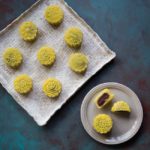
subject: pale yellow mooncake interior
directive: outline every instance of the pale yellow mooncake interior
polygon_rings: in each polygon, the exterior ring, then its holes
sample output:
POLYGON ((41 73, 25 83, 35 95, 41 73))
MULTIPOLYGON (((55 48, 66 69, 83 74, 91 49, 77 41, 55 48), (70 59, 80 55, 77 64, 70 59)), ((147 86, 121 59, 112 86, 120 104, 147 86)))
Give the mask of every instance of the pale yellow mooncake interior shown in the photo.
POLYGON ((102 108, 106 105, 111 102, 114 97, 114 94, 107 88, 105 89, 104 89, 98 93, 94 100, 95 104, 96 104, 97 108, 102 108))

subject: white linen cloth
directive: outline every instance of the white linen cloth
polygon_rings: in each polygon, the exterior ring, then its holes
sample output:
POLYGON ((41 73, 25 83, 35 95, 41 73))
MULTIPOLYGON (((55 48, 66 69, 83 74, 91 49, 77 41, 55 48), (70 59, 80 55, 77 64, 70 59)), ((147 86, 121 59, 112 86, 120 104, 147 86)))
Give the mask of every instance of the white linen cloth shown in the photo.
POLYGON ((115 53, 110 50, 100 38, 66 3, 62 0, 41 0, 37 2, 29 9, 14 21, 10 25, 0 32, 0 81, 2 85, 12 96, 16 102, 20 105, 27 111, 29 115, 33 117, 37 124, 41 126, 46 124, 47 122, 56 111, 61 108, 64 103, 90 78, 106 64, 110 61, 115 57, 115 53), (89 66, 86 73, 83 75, 79 75, 75 73, 70 70, 67 64, 70 53, 76 52, 76 50, 69 48, 65 43, 63 38, 64 36, 64 31, 72 26, 80 27, 83 33, 83 43, 79 51, 87 55, 89 60, 89 66), (15 70, 10 68, 5 65, 2 59, 2 54, 4 50, 9 47, 14 47, 19 48, 23 55, 23 63, 19 69, 15 70), (60 26, 56 28, 53 27, 45 21, 44 16, 44 11, 47 6, 52 4, 57 4, 63 9, 64 13, 64 20, 60 26), (30 21, 34 22, 37 26, 39 30, 39 34, 37 40, 33 43, 29 43, 22 40, 19 35, 18 31, 19 25, 25 21, 30 21), (42 91, 42 85, 45 80, 50 77, 54 77, 60 80, 63 86, 61 95, 56 99, 58 100, 53 100, 44 95, 42 91), (33 91, 29 94, 25 96, 18 94, 14 89, 13 85, 13 81, 17 75, 21 74, 28 74, 33 80, 33 91), (38 51, 41 46, 47 45, 54 48, 57 56, 55 64, 49 68, 42 66, 37 60, 36 56, 38 51))

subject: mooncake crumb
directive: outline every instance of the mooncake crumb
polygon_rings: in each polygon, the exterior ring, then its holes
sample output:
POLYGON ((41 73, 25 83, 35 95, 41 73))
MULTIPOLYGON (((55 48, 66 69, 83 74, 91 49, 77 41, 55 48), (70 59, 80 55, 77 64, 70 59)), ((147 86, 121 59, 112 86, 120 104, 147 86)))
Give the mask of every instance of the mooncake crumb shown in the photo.
POLYGON ((14 81, 14 88, 17 92, 21 94, 25 94, 29 93, 32 89, 33 85, 32 80, 28 75, 24 74, 17 76, 15 80, 14 81))
POLYGON ((53 65, 54 61, 55 63, 56 55, 54 49, 46 46, 45 46, 41 48, 40 49, 37 54, 37 58, 42 65, 49 66, 53 65))
POLYGON ((114 103, 111 109, 112 112, 121 112, 119 111, 126 112, 131 112, 131 110, 127 102, 123 101, 118 101, 114 103))
POLYGON ((3 55, 3 59, 4 63, 7 63, 5 64, 12 68, 16 68, 20 66, 22 64, 23 58, 21 52, 20 53, 19 49, 15 48, 8 48, 4 51, 3 55))
POLYGON ((111 131, 113 124, 113 122, 110 116, 105 114, 100 114, 96 116, 93 121, 93 127, 95 130, 97 132, 101 134, 106 134, 111 131))
POLYGON ((48 22, 49 23, 54 26, 57 26, 61 24, 63 20, 64 16, 64 12, 63 11, 60 7, 61 6, 55 5, 51 5, 47 7, 45 11, 45 18, 48 22))
POLYGON ((106 105, 110 103, 114 97, 114 94, 111 92, 112 91, 107 88, 104 89, 98 93, 94 100, 95 104, 96 104, 97 108, 102 108, 106 105))
POLYGON ((65 41, 68 46, 72 48, 79 48, 81 46, 83 39, 83 34, 81 30, 79 28, 75 27, 71 27, 65 32, 64 39, 65 41))
POLYGON ((24 22, 24 24, 23 22, 19 28, 19 30, 20 36, 21 36, 23 40, 31 42, 35 40, 37 36, 38 32, 38 29, 36 25, 32 22, 24 22))
POLYGON ((70 55, 69 60, 69 66, 71 69, 72 70, 77 73, 83 73, 87 70, 88 64, 88 60, 87 56, 81 53, 74 53, 70 55))
POLYGON ((45 94, 47 96, 51 98, 55 98, 59 96, 62 90, 62 86, 61 82, 57 79, 53 78, 50 78, 46 80, 43 85, 43 91, 45 94))

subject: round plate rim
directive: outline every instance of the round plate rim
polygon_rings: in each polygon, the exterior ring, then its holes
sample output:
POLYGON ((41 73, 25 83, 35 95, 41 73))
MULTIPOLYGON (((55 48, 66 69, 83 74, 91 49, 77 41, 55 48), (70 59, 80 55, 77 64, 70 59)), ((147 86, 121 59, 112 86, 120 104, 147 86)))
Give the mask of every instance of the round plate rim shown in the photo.
POLYGON ((129 140, 134 137, 139 130, 141 126, 143 119, 143 110, 142 105, 138 97, 134 91, 133 91, 128 87, 122 84, 115 82, 109 82, 105 83, 102 83, 94 87, 87 93, 82 102, 80 110, 80 116, 83 127, 88 134, 95 140, 98 142, 99 142, 103 144, 110 145, 114 145, 121 144, 128 141, 129 140), (127 139, 117 142, 111 142, 113 143, 108 142, 104 142, 97 139, 92 135, 91 135, 86 127, 85 123, 82 122, 84 122, 83 119, 83 113, 84 115, 83 111, 84 105, 88 96, 99 87, 110 86, 110 85, 113 86, 120 86, 124 88, 125 88, 132 93, 133 93, 137 100, 138 105, 139 103, 140 109, 141 117, 139 121, 139 124, 136 129, 127 139))

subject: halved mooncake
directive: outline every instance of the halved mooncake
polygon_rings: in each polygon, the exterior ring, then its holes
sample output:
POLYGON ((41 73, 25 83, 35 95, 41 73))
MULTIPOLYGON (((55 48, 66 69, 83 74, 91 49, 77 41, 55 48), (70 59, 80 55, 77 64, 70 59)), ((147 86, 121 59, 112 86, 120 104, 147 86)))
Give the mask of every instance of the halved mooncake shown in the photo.
POLYGON ((26 22, 22 23, 20 27, 19 26, 19 30, 20 36, 21 36, 23 40, 28 41, 30 42, 35 40, 37 36, 38 32, 38 28, 37 27, 34 23, 29 21, 30 22, 26 22))
POLYGON ((108 115, 104 114, 100 114, 96 116, 95 117, 93 121, 93 127, 95 131, 101 134, 106 134, 111 131, 113 124, 112 118, 108 115))
POLYGON ((25 94, 29 93, 32 89, 33 85, 32 80, 28 75, 24 74, 17 76, 15 80, 14 81, 14 88, 17 92, 21 94, 25 94))
POLYGON ((94 100, 95 103, 98 108, 102 108, 106 105, 111 101, 112 101, 113 97, 114 99, 114 94, 108 89, 103 89, 96 97, 94 100))
POLYGON ((118 101, 114 103, 111 109, 112 112, 122 112, 120 111, 125 112, 131 112, 131 110, 128 104, 124 101, 118 101))
POLYGON ((3 60, 8 66, 12 68, 16 68, 20 66, 22 62, 23 58, 21 52, 20 53, 19 49, 15 48, 8 48, 4 51, 3 56, 3 60))
POLYGON ((79 48, 81 46, 83 38, 83 33, 82 32, 79 28, 75 27, 71 27, 65 32, 64 39, 65 41, 68 46, 72 48, 79 48))

